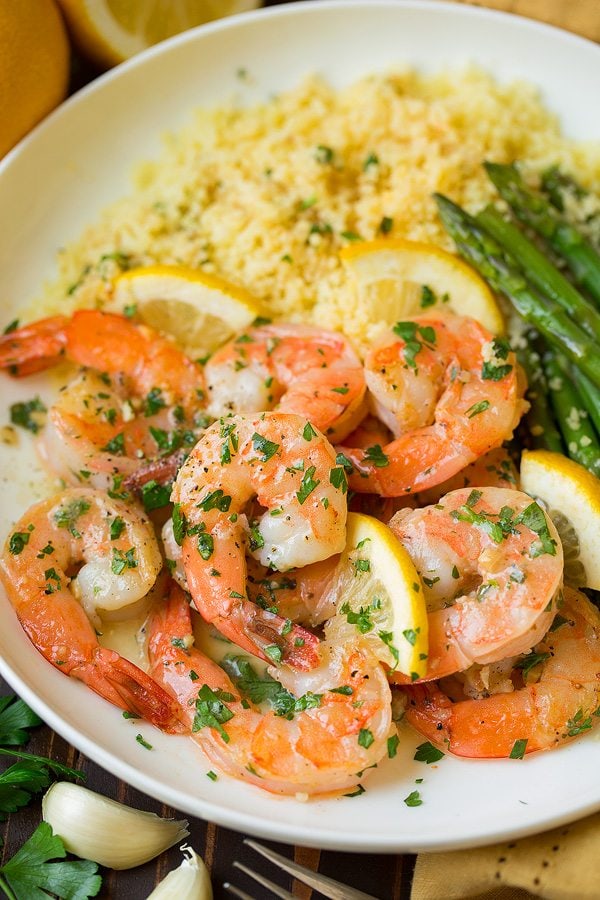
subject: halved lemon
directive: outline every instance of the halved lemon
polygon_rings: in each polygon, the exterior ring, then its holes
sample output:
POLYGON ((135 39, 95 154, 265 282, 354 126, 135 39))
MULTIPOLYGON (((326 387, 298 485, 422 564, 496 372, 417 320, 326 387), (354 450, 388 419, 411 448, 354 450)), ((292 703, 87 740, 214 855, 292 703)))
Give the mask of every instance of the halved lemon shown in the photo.
POLYGON ((191 357, 201 357, 211 353, 235 334, 250 326, 260 312, 259 303, 247 291, 216 276, 184 267, 159 265, 131 269, 116 278, 114 284, 113 304, 120 312, 134 307, 136 315, 147 325, 172 335, 191 357))
POLYGON ((542 450, 523 452, 520 475, 522 490, 543 503, 556 526, 563 544, 565 559, 565 582, 575 587, 586 586, 600 591, 600 480, 579 464, 558 453, 542 450))
POLYGON ((420 677, 426 673, 428 644, 427 635, 427 617, 422 585, 418 574, 408 554, 389 528, 378 520, 366 515, 350 512, 348 516, 346 547, 337 566, 335 593, 339 597, 337 611, 326 627, 327 638, 342 643, 357 636, 371 647, 377 657, 392 669, 402 672, 412 678, 420 677))
POLYGON ((58 0, 75 42, 85 55, 104 67, 115 65, 154 44, 184 30, 220 17, 254 8, 258 5, 258 0, 166 0, 58 0))
POLYGON ((372 320, 384 320, 391 326, 403 318, 445 309, 457 314, 472 317, 494 334, 504 331, 503 317, 492 293, 483 279, 462 260, 436 246, 400 239, 381 239, 368 242, 357 242, 343 248, 340 253, 340 258, 354 283, 358 300, 372 320))

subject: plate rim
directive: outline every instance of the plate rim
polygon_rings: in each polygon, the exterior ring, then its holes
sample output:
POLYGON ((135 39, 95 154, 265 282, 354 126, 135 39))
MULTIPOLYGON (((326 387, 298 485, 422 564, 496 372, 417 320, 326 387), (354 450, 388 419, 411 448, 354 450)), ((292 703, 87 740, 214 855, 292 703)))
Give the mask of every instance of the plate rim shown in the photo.
MULTIPOLYGON (((365 834, 345 834, 337 838, 332 828, 321 830, 313 824, 290 824, 258 819, 245 811, 228 808, 204 798, 188 797, 176 787, 166 787, 163 782, 126 762, 117 755, 80 732, 36 694, 0 654, 0 672, 11 686, 44 720, 56 732, 101 767, 149 796, 192 815, 238 831, 244 830, 266 839, 304 846, 369 853, 432 852, 478 846, 539 833, 573 821, 600 809, 600 799, 577 803, 550 817, 543 817, 536 823, 501 827, 482 834, 462 828, 460 837, 442 841, 421 835, 413 842, 393 833, 385 838, 365 839, 365 834)), ((372 11, 401 7, 419 12, 427 11, 492 21, 509 19, 518 23, 518 27, 536 34, 553 34, 566 42, 591 49, 600 56, 600 44, 560 28, 512 13, 439 0, 301 0, 296 2, 245 12, 190 29, 156 45, 102 74, 62 103, 15 146, 0 162, 0 178, 4 177, 14 161, 71 110, 126 72, 144 66, 146 62, 188 42, 194 42, 199 34, 203 35, 233 28, 238 22, 305 14, 316 15, 321 9, 348 8, 368 8, 372 11)))

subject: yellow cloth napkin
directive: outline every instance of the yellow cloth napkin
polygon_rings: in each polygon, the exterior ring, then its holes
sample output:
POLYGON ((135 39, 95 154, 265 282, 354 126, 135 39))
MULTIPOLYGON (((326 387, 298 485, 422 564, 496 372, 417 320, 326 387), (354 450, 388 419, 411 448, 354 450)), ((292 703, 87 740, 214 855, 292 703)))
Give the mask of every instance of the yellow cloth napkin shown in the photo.
POLYGON ((492 846, 444 853, 423 853, 418 856, 414 873, 411 900, 525 900, 532 897, 541 897, 550 900, 600 900, 600 813, 587 818, 542 834, 492 846))

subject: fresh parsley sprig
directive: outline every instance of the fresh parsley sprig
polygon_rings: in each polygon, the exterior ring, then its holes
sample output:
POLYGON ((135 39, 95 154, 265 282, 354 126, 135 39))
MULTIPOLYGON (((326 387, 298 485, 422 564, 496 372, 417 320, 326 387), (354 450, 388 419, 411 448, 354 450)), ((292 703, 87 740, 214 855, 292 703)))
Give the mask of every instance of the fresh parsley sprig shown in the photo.
POLYGON ((0 887, 10 900, 48 900, 49 893, 64 900, 86 900, 97 895, 101 886, 101 876, 97 874, 98 864, 87 860, 67 861, 57 862, 52 860, 65 860, 66 850, 61 839, 53 833, 49 824, 42 822, 29 838, 10 860, 0 867, 0 887))

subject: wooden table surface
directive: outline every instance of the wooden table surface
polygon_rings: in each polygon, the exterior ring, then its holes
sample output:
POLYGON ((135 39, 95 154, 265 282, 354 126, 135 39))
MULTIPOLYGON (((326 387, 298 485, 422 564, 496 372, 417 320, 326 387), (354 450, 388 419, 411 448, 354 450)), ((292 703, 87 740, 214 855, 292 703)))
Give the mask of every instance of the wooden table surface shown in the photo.
MULTIPOLYGON (((385 900, 409 900, 414 857, 410 855, 360 855, 290 847, 263 842, 303 865, 343 881, 385 900)), ((243 845, 243 835, 198 819, 191 819, 189 843, 202 855, 211 872, 216 899, 230 897, 221 885, 232 876, 231 865, 234 859, 240 860, 291 891, 301 900, 307 900, 313 895, 310 890, 280 873, 243 845)), ((88 760, 45 725, 38 729, 26 750, 69 764, 87 773, 87 786, 107 796, 136 807, 167 816, 187 817, 138 792, 88 760)), ((600 0, 485 0, 472 5, 486 6, 524 15, 557 25, 595 40, 600 40, 600 0)), ((149 864, 129 871, 105 873, 101 898, 144 900, 166 872, 178 865, 181 859, 180 851, 176 847, 149 864)), ((2 859, 10 857, 33 831, 40 819, 39 804, 35 804, 11 817, 0 828, 0 836, 4 842, 2 859)), ((267 898, 267 892, 241 873, 235 873, 235 883, 256 898, 267 898)), ((77 87, 94 74, 85 69, 75 75, 77 87)), ((11 693, 9 686, 0 678, 0 694, 11 693)), ((265 5, 274 5, 280 0, 272 0, 265 5)))

